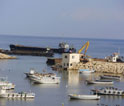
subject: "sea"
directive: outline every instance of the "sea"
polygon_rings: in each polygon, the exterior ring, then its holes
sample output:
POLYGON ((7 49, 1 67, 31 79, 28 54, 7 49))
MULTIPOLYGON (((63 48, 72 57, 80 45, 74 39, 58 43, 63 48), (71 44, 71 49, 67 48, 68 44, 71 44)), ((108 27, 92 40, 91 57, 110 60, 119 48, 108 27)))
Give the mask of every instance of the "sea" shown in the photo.
MULTIPOLYGON (((46 62, 48 57, 38 56, 22 56, 16 55, 17 59, 4 60, 0 60, 0 77, 6 77, 8 81, 9 81, 15 84, 16 86, 13 92, 22 92, 20 91, 29 92, 34 92, 35 94, 35 98, 33 99, 12 99, 0 98, 0 106, 118 106, 124 106, 124 98, 120 96, 101 96, 101 100, 70 100, 68 94, 82 94, 86 95, 88 94, 92 94, 91 89, 98 88, 108 87, 108 85, 87 85, 85 81, 88 79, 99 79, 99 74, 96 73, 88 75, 79 74, 78 72, 70 71, 55 71, 51 69, 51 66, 47 65, 46 62), (61 81, 60 84, 35 84, 28 79, 26 77, 24 73, 29 72, 32 68, 36 70, 38 72, 43 72, 44 68, 47 72, 49 72, 57 74, 57 76, 61 77, 61 81)), ((54 37, 22 36, 8 36, 0 35, 0 48, 10 50, 9 45, 12 44, 16 44, 28 46, 47 47, 51 47, 58 48, 58 44, 61 42, 65 42, 72 46, 76 48, 77 52, 88 40, 90 43, 89 47, 86 54, 94 58, 104 58, 108 56, 112 55, 112 53, 119 52, 121 56, 124 56, 124 40, 101 39, 83 38, 74 38, 54 37)), ((114 81, 114 83, 113 87, 116 87, 124 90, 124 78, 122 74, 122 80, 120 81, 114 81)), ((54 57, 61 57, 61 54, 55 54, 54 57)), ((83 50, 82 53, 84 52, 83 50)))

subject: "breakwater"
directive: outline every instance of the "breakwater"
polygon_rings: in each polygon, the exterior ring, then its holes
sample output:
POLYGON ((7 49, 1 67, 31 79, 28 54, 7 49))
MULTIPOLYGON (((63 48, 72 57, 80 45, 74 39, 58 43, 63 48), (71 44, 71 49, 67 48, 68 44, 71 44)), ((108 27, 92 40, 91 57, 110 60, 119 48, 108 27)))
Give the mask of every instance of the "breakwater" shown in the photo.
POLYGON ((2 53, 0 53, 0 59, 16 59, 16 57, 7 55, 2 53))
POLYGON ((99 61, 91 61, 93 60, 90 61, 86 63, 81 63, 81 62, 75 65, 72 69, 75 70, 82 69, 86 69, 95 70, 96 72, 103 73, 107 73, 120 74, 124 74, 124 63, 115 63, 111 62, 99 61))

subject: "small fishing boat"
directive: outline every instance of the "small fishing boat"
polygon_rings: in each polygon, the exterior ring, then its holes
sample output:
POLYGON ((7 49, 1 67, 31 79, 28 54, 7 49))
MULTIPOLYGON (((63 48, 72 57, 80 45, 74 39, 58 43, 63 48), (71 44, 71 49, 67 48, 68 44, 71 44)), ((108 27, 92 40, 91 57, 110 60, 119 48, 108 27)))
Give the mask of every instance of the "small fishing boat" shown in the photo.
POLYGON ((108 79, 117 80, 121 80, 121 77, 119 76, 105 75, 101 75, 100 78, 101 79, 108 79))
POLYGON ((95 81, 91 80, 86 80, 86 83, 89 84, 106 84, 107 85, 115 83, 112 81, 108 81, 104 80, 106 81, 100 80, 93 80, 95 81))
POLYGON ((52 73, 39 73, 34 70, 31 69, 29 73, 25 73, 27 77, 33 81, 35 83, 44 84, 48 84, 48 83, 52 84, 56 84, 60 83, 60 77, 56 77, 56 74, 52 73))
POLYGON ((94 70, 84 69, 79 69, 79 73, 85 74, 89 74, 95 72, 94 70))
POLYGON ((70 99, 74 99, 85 100, 96 100, 100 99, 100 96, 96 95, 83 95, 73 94, 69 94, 70 99))
POLYGON ((3 77, 0 77, 0 87, 3 87, 4 85, 4 89, 8 90, 16 88, 15 87, 15 85, 14 84, 7 81, 7 78, 3 77))
POLYGON ((111 95, 120 96, 124 96, 124 90, 120 90, 117 88, 111 87, 107 87, 105 88, 98 89, 94 89, 90 90, 95 94, 102 95, 111 95))
POLYGON ((45 84, 56 84, 60 83, 60 77, 52 76, 39 76, 33 75, 35 76, 31 77, 31 81, 32 79, 34 83, 45 84))
POLYGON ((29 98, 34 98, 35 97, 35 93, 30 92, 30 93, 23 92, 15 93, 11 92, 7 92, 4 88, 3 86, 0 90, 0 98, 26 98, 24 99, 29 98))

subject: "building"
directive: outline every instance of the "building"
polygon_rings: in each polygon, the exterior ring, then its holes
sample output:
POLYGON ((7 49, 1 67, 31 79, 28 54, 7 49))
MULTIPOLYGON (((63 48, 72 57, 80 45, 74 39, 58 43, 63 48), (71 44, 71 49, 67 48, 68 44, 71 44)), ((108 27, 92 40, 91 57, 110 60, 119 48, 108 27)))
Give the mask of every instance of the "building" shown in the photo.
POLYGON ((62 56, 62 68, 65 69, 72 69, 76 64, 80 62, 80 54, 78 53, 63 53, 62 56))

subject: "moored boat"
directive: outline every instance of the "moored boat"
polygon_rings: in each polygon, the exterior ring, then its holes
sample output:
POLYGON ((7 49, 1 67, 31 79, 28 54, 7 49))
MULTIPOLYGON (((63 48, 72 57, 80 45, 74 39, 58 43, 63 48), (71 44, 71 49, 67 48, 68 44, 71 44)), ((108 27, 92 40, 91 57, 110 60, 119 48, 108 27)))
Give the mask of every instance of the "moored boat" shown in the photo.
POLYGON ((14 89, 15 88, 15 84, 8 82, 5 77, 1 77, 0 80, 0 87, 5 87, 3 88, 7 90, 14 89))
POLYGON ((100 99, 100 96, 96 95, 83 95, 73 94, 69 94, 70 99, 74 99, 85 100, 96 100, 100 99))
POLYGON ((39 73, 34 70, 34 69, 31 69, 30 72, 26 73, 23 73, 29 78, 36 76, 56 76, 56 74, 52 73, 39 73))
POLYGON ((32 79, 34 83, 45 84, 56 84, 60 83, 60 77, 52 76, 37 76, 33 75, 35 76, 31 77, 31 81, 32 79))
POLYGON ((95 94, 102 95, 111 95, 120 96, 124 96, 124 90, 120 90, 116 88, 112 87, 107 87, 105 88, 98 89, 94 89, 90 90, 95 94))
POLYGON ((7 52, 11 54, 22 55, 28 55, 41 56, 46 56, 50 57, 54 55, 53 50, 50 49, 52 48, 46 47, 47 48, 41 47, 36 47, 28 46, 18 45, 10 44, 10 52, 7 52))
POLYGON ((95 72, 94 70, 84 69, 79 69, 79 73, 85 74, 89 74, 95 72))
POLYGON ((35 83, 46 84, 50 83, 51 84, 56 84, 60 83, 60 77, 56 77, 56 74, 52 73, 39 73, 34 70, 30 70, 30 72, 29 73, 25 73, 27 77, 33 81, 35 83))
POLYGON ((86 83, 89 84, 107 84, 105 85, 109 84, 107 85, 111 84, 110 85, 114 83, 113 81, 108 81, 104 80, 106 81, 100 80, 86 80, 86 83))
POLYGON ((29 98, 34 98, 35 97, 35 93, 29 92, 30 93, 23 92, 15 93, 11 92, 7 92, 4 88, 3 86, 0 90, 0 98, 26 98, 24 99, 29 98))
POLYGON ((100 78, 103 79, 108 79, 117 80, 121 80, 121 77, 119 76, 105 75, 101 75, 100 78))

